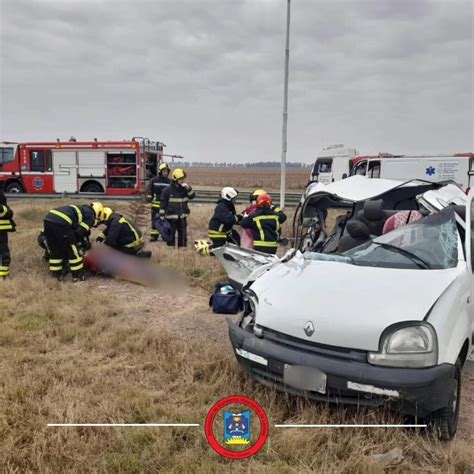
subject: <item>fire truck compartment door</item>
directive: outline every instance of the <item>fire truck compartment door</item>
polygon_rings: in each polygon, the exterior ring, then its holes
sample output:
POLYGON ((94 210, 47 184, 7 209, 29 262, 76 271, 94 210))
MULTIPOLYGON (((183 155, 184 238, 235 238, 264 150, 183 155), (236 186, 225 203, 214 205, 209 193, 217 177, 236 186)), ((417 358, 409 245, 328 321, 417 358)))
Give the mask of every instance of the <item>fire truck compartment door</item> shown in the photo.
POLYGON ((53 151, 54 188, 55 192, 77 192, 77 173, 76 152, 68 151, 53 151))
POLYGON ((98 151, 79 151, 78 154, 79 176, 84 177, 105 177, 105 153, 98 151))

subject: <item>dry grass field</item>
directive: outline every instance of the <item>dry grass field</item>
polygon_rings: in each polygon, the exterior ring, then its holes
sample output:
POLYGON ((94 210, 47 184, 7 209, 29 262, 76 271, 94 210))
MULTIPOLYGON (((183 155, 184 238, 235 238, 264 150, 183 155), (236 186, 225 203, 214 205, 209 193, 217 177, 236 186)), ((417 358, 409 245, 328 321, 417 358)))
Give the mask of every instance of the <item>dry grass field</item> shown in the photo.
MULTIPOLYGON (((124 473, 161 472, 190 473, 196 472, 327 473, 385 472, 369 455, 401 447, 405 461, 388 472, 471 472, 474 464, 472 417, 472 406, 464 399, 462 427, 455 442, 443 444, 430 435, 399 429, 279 429, 272 426, 276 423, 373 423, 398 422, 397 418, 380 410, 331 407, 284 395, 262 387, 248 379, 241 371, 232 353, 223 317, 210 313, 208 306, 209 292, 214 283, 226 277, 213 258, 199 257, 192 249, 170 251, 161 243, 153 245, 153 261, 186 273, 190 282, 190 288, 179 295, 104 278, 92 277, 83 284, 59 283, 50 279, 35 238, 42 225, 42 218, 49 208, 62 202, 13 201, 18 230, 11 238, 12 278, 0 286, 0 471, 13 473, 104 472, 124 473), (208 446, 204 434, 203 423, 208 410, 220 398, 235 394, 246 395, 258 401, 266 410, 270 420, 270 436, 262 451, 255 457, 240 462, 222 459, 208 446), (46 424, 67 422, 124 423, 167 422, 200 423, 200 428, 48 428, 46 424)), ((204 236, 211 208, 195 205, 190 218, 191 239, 204 236)), ((126 212, 129 205, 121 203, 117 207, 126 212)), ((468 381, 472 397, 473 383, 468 381)))
MULTIPOLYGON (((189 183, 196 187, 205 188, 220 188, 226 186, 231 186, 235 187, 240 191, 248 191, 260 188, 263 188, 269 191, 279 191, 280 187, 280 168, 196 168, 186 168, 189 183)), ((292 192, 302 192, 308 182, 310 173, 310 169, 287 168, 287 191, 292 192)))

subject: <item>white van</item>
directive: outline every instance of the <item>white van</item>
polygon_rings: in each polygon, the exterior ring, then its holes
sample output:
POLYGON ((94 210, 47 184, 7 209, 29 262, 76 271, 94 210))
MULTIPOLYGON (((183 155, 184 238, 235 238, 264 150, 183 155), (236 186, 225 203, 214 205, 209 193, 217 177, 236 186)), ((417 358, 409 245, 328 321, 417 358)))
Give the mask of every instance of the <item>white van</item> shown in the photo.
POLYGON ((213 251, 226 270, 230 280, 242 285, 246 307, 237 322, 229 321, 229 334, 237 360, 251 377, 263 384, 293 394, 299 394, 316 401, 374 406, 385 405, 435 427, 441 439, 452 439, 456 432, 460 408, 462 370, 473 347, 474 335, 474 241, 471 237, 474 229, 474 192, 468 196, 455 185, 418 181, 370 180, 357 176, 323 186, 313 185, 295 222, 295 248, 281 258, 227 244, 213 251), (417 211, 419 219, 392 229, 385 229, 386 220, 417 211), (318 246, 319 237, 309 247, 304 244, 314 234, 325 234, 324 246, 318 246), (363 235, 359 232, 364 226, 368 231, 363 235))
POLYGON ((471 187, 471 179, 474 174, 474 153, 466 153, 464 154, 419 156, 406 156, 386 157, 381 155, 377 157, 356 157, 353 161, 353 167, 350 173, 351 176, 358 175, 374 178, 380 178, 398 180, 420 179, 437 182, 444 181, 454 181, 466 191, 471 187))
POLYGON ((318 155, 310 175, 310 182, 319 182, 324 184, 328 184, 334 181, 347 177, 353 165, 352 160, 359 154, 355 148, 346 148, 341 144, 337 145, 333 145, 323 149, 318 155))

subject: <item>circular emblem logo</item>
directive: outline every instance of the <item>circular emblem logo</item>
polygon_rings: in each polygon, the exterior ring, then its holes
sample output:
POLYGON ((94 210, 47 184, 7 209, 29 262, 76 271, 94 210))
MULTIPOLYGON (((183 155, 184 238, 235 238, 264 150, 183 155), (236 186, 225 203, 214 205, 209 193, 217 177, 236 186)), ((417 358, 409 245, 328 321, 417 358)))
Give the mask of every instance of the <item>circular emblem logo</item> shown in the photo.
POLYGON ((43 180, 41 178, 37 177, 33 179, 33 185, 36 190, 41 190, 43 187, 43 180))
POLYGON ((268 417, 262 407, 252 399, 242 396, 232 396, 219 400, 210 410, 205 421, 205 435, 211 447, 221 456, 232 459, 243 459, 257 454, 264 445, 268 437, 269 427, 268 417))

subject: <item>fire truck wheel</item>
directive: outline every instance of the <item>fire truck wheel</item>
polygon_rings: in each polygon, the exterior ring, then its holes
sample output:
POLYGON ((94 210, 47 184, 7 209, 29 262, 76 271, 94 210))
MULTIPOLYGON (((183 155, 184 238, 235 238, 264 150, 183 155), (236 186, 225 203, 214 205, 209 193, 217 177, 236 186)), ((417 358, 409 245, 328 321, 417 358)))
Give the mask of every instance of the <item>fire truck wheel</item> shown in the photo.
POLYGON ((81 190, 81 192, 92 193, 103 193, 104 191, 100 184, 96 183, 86 183, 81 190))
POLYGON ((8 193, 24 193, 25 191, 24 187, 23 186, 20 182, 16 181, 12 182, 11 182, 6 186, 5 191, 8 193))

